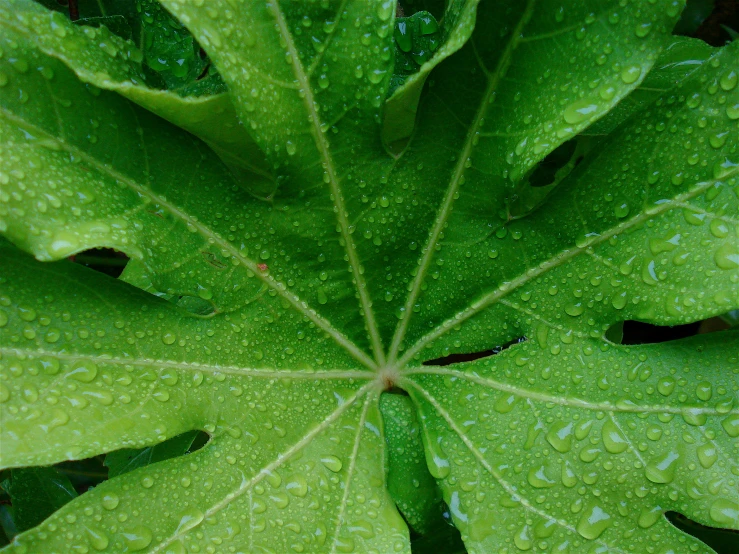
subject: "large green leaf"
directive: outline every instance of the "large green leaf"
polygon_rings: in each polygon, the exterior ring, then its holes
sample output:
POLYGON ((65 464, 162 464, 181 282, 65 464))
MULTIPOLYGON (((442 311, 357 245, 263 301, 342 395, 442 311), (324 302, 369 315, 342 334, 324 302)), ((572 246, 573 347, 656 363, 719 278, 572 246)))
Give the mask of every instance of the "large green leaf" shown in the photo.
POLYGON ((393 2, 256 2, 167 0, 163 3, 207 50, 228 85, 233 107, 276 176, 269 199, 253 197, 205 144, 124 98, 81 82, 73 53, 55 52, 19 25, 3 25, 0 41, 0 229, 9 242, 0 243, 0 466, 45 465, 130 448, 146 448, 196 429, 211 437, 201 450, 130 471, 93 488, 14 540, 7 552, 410 552, 409 532, 394 504, 422 531, 432 527, 437 488, 417 461, 396 454, 420 448, 470 552, 531 550, 543 552, 710 552, 662 518, 671 509, 711 526, 738 529, 739 334, 735 331, 673 343, 628 347, 611 342, 608 330, 630 318, 666 326, 690 322, 739 309, 739 153, 737 147, 739 45, 714 50, 676 85, 639 103, 639 116, 624 119, 532 212, 510 212, 540 160, 605 114, 638 86, 662 51, 681 9, 673 0, 573 2, 481 2, 471 39, 432 71, 408 145, 394 157, 385 151, 382 113, 393 62, 393 2), (61 259, 97 245, 117 248, 133 258, 124 283, 61 259), (490 358, 442 366, 439 357, 504 348, 490 358))

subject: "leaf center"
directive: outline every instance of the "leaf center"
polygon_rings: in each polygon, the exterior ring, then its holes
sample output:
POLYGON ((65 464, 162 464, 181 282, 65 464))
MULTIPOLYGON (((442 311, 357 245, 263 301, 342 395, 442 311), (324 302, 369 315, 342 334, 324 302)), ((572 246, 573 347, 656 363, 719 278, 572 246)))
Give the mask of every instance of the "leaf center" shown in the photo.
POLYGON ((400 372, 396 366, 384 366, 379 369, 377 377, 378 383, 382 386, 382 390, 388 391, 394 388, 397 384, 401 377, 400 372))

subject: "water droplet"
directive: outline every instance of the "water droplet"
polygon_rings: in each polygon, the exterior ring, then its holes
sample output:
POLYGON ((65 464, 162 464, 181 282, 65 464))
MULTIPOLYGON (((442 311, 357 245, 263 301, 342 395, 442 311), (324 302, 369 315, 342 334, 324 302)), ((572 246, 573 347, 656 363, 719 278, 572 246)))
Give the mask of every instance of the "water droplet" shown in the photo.
POLYGON ((669 376, 661 378, 658 382, 657 388, 660 394, 664 396, 669 396, 674 390, 676 383, 675 379, 669 376))
POLYGON ((739 80, 739 76, 735 70, 731 70, 731 71, 723 75, 720 79, 720 85, 723 90, 728 91, 733 90, 736 86, 739 80))
POLYGON ((642 68, 639 66, 630 66, 623 69, 621 73, 621 77, 622 81, 626 84, 632 84, 636 82, 641 76, 642 72, 642 68))
POLYGON ((95 550, 102 551, 108 548, 109 540, 107 536, 103 531, 87 526, 85 526, 85 529, 89 543, 95 550))
POLYGON ((72 367, 72 370, 67 375, 72 378, 81 382, 88 383, 94 380, 97 374, 98 369, 96 364, 90 361, 85 360, 76 362, 72 367))
POLYGON ((650 32, 653 26, 652 22, 646 22, 637 25, 635 29, 635 33, 637 37, 642 38, 646 37, 650 32))
POLYGON ((195 507, 190 507, 181 512, 180 519, 176 532, 179 533, 184 533, 200 524, 204 518, 204 513, 195 507))
POLYGON ((122 533, 124 544, 131 551, 140 551, 147 547, 152 542, 152 533, 149 528, 142 526, 138 526, 138 527, 122 533))
POLYGON ((730 270, 739 268, 739 250, 732 243, 728 242, 717 249, 714 255, 714 261, 719 268, 725 270, 730 270))
POLYGON ((394 9, 394 5, 392 1, 388 0, 383 0, 377 7, 377 15, 382 21, 386 21, 390 18, 393 13, 394 9))
POLYGON ((718 453, 716 447, 711 443, 706 443, 697 448, 697 452, 698 458, 700 463, 703 468, 708 469, 717 461, 718 457, 718 453))
POLYGON ((700 400, 707 401, 712 397, 712 384, 707 381, 703 381, 696 386, 696 394, 700 400))
POLYGON ((616 454, 623 452, 628 448, 628 443, 627 441, 613 421, 606 421, 601 430, 604 445, 607 451, 611 453, 616 454))
POLYGON ((589 540, 597 539, 611 524, 612 517, 597 504, 590 504, 583 512, 578 523, 577 530, 583 537, 589 540))
POLYGON ((722 421, 722 426, 728 435, 733 438, 739 437, 739 415, 733 415, 728 417, 722 421))
POLYGON ((739 526, 739 504, 730 500, 723 498, 718 498, 712 504, 710 510, 710 517, 721 526, 732 528, 739 526))
POLYGON ((114 493, 106 493, 103 497, 101 501, 102 506, 107 510, 114 510, 119 504, 119 497, 114 493))
POLYGON ((654 483, 663 484, 669 483, 673 481, 680 457, 677 451, 673 450, 649 462, 646 467, 645 472, 647 479, 654 483))
POLYGON ((427 447, 431 456, 426 456, 429 472, 437 479, 444 479, 450 474, 450 463, 448 458, 441 446, 441 437, 429 433, 427 447))
POLYGON ((530 550, 533 547, 534 543, 532 536, 530 527, 528 525, 524 525, 514 536, 514 543, 519 550, 526 551, 530 550))
POLYGON ((712 147, 718 149, 723 147, 726 141, 730 134, 729 131, 724 131, 713 134, 709 137, 709 142, 712 147))
POLYGON ((535 467, 530 469, 528 473, 527 479, 530 485, 536 488, 549 488, 554 486, 557 483, 547 475, 545 466, 541 466, 537 468, 535 467))
POLYGON ((412 48, 412 39, 410 30, 406 21, 401 21, 397 23, 394 35, 395 41, 399 49, 404 52, 410 52, 412 48))
POLYGON ((568 124, 577 124, 590 119, 596 115, 599 110, 599 105, 591 101, 583 99, 584 100, 579 100, 570 105, 564 110, 563 117, 568 124))
POLYGON ((298 475, 294 475, 286 482, 285 489, 293 495, 299 497, 305 497, 308 491, 308 486, 306 481, 303 477, 298 475))
POLYGON ((336 457, 332 455, 322 457, 320 461, 321 461, 323 465, 331 471, 337 474, 341 470, 343 465, 341 461, 336 457))
POLYGON ((647 528, 651 527, 655 524, 662 518, 663 514, 663 510, 660 506, 656 506, 649 509, 644 509, 641 513, 638 520, 638 525, 643 528, 647 528))
POLYGON ((571 448, 574 426, 572 422, 567 423, 560 421, 552 425, 546 436, 547 441, 560 453, 564 453, 569 452, 571 448))

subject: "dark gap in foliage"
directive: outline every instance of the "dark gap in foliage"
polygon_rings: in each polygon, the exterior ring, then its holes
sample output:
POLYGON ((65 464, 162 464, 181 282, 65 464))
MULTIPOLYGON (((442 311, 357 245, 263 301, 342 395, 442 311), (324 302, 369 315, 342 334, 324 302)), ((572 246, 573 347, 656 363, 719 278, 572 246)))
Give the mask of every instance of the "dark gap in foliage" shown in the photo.
MULTIPOLYGON (((562 169, 570 163, 577 148, 577 141, 574 138, 560 145, 542 160, 536 167, 529 177, 529 184, 533 187, 541 187, 549 185, 555 182, 557 172, 562 169)), ((574 161, 576 165, 583 158, 580 158, 574 161)))
POLYGON ((700 322, 696 322, 684 325, 672 326, 661 326, 630 320, 626 320, 623 324, 622 338, 621 343, 627 345, 654 344, 691 337, 697 334, 700 326, 700 322))
POLYGON ((396 3, 396 18, 403 17, 409 17, 420 11, 428 11, 434 16, 437 21, 443 17, 446 3, 444 0, 403 0, 396 3))
POLYGON ((516 344, 526 341, 526 337, 519 337, 508 342, 501 346, 497 346, 491 349, 483 351, 471 353, 457 353, 431 360, 423 362, 424 366, 447 366, 453 364, 473 361, 484 358, 496 355, 516 344))
POLYGON ((696 335, 722 331, 732 327, 726 320, 720 317, 715 317, 704 320, 682 325, 672 326, 662 326, 631 320, 624 321, 613 325, 607 330, 605 335, 607 339, 613 342, 628 345, 654 344, 687 338, 696 335))
POLYGON ((108 478, 116 477, 142 467, 197 451, 207 444, 211 436, 201 431, 193 430, 181 434, 155 445, 138 449, 123 449, 108 453, 105 457, 104 464, 108 473, 108 478))
POLYGON ((197 451, 201 449, 209 442, 211 437, 207 432, 201 431, 197 431, 197 434, 191 446, 186 453, 190 454, 197 451))
POLYGON ((403 396, 409 396, 409 394, 404 390, 400 388, 393 386, 393 387, 387 390, 383 391, 385 393, 398 395, 403 396))
POLYGON ((52 466, 7 469, 0 472, 0 548, 8 544, 15 535, 37 525, 68 502, 110 478, 147 465, 195 452, 207 444, 211 435, 202 431, 190 431, 153 446, 140 449, 125 449, 80 460, 65 461, 52 466))
POLYGON ((713 549, 720 554, 732 554, 738 552, 739 538, 739 531, 709 527, 696 522, 677 512, 669 511, 665 514, 669 522, 682 531, 691 535, 713 549))
POLYGON ((116 250, 109 248, 96 248, 81 252, 68 258, 74 262, 80 264, 99 272, 115 278, 119 277, 123 271, 129 259, 125 254, 116 250))
POLYGON ((450 512, 447 505, 443 502, 443 519, 447 525, 440 524, 434 528, 432 532, 424 535, 420 535, 412 530, 409 525, 410 532, 411 548, 412 554, 436 554, 440 553, 451 554, 466 554, 466 550, 459 531, 453 524, 450 512))
POLYGON ((56 468, 52 466, 41 467, 14 468, 3 471, 0 480, 1 497, 0 514, 0 526, 5 537, 10 541, 17 534, 37 526, 56 511, 79 495, 68 478, 56 468))
POLYGON ((105 454, 81 460, 76 460, 61 462, 54 466, 57 470, 68 478, 79 495, 92 488, 108 478, 108 472, 106 467, 104 466, 105 454))
POLYGON ((68 0, 69 15, 71 20, 74 21, 79 20, 80 16, 78 4, 78 0, 68 0))
POLYGON ((697 38, 712 46, 719 47, 735 39, 739 30, 739 2, 735 0, 688 0, 687 5, 672 34, 697 38))

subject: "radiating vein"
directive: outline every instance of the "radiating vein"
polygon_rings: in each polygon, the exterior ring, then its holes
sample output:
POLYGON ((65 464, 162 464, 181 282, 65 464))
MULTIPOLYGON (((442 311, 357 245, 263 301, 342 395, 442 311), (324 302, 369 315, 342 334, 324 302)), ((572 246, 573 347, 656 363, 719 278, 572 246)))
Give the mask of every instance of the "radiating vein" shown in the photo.
MULTIPOLYGON (((422 387, 408 380, 409 385, 420 393, 433 407, 465 445, 479 463, 495 480, 501 487, 506 492, 526 510, 548 520, 554 521, 561 527, 571 533, 578 535, 577 529, 565 520, 554 517, 536 507, 520 494, 515 486, 508 482, 500 472, 486 460, 484 456, 462 429, 457 424, 446 409, 422 387)), ((628 554, 623 550, 599 539, 594 542, 607 547, 609 552, 616 552, 622 554, 628 554)))
POLYGON ((632 402, 613 403, 609 402, 589 402, 584 399, 567 397, 563 395, 527 389, 482 376, 471 371, 461 371, 448 368, 437 368, 430 367, 415 368, 405 371, 403 376, 420 375, 437 375, 447 377, 454 377, 496 390, 536 401, 592 411, 601 411, 621 413, 669 414, 682 415, 687 409, 692 413, 711 415, 724 415, 728 413, 739 414, 739 406, 728 411, 711 407, 698 407, 690 406, 676 407, 664 405, 639 405, 632 402))
POLYGON ((522 31, 532 12, 535 0, 529 0, 518 24, 512 33, 512 37, 499 59, 495 71, 489 74, 487 87, 482 96, 477 112, 468 132, 445 195, 438 212, 420 261, 418 270, 412 284, 404 307, 402 319, 398 323, 390 348, 389 359, 391 364, 395 362, 401 345, 406 333, 413 312, 413 308, 420 293, 441 236, 452 210, 452 206, 462 181, 466 166, 475 144, 474 140, 484 120, 489 106, 489 98, 497 90, 505 70, 510 63, 513 52, 518 44, 522 31))
MULTIPOLYGON (((369 383, 357 391, 325 419, 291 447, 277 456, 272 462, 260 470, 257 474, 247 481, 241 483, 237 489, 209 508, 204 514, 204 520, 206 520, 225 508, 233 501, 249 491, 270 474, 274 470, 291 458, 309 444, 317 436, 332 424, 372 387, 374 383, 369 383)), ((149 552, 153 554, 161 551, 184 533, 179 531, 168 537, 149 552)))
POLYGON ((346 482, 339 509, 336 519, 336 523, 331 550, 331 554, 335 553, 338 542, 339 534, 342 525, 351 487, 351 483, 356 465, 363 430, 365 425, 367 413, 372 401, 375 397, 368 394, 364 404, 358 424, 347 473, 346 482))
POLYGON ((385 362, 385 357, 379 332, 372 308, 372 304, 364 278, 355 244, 350 229, 347 212, 335 167, 326 137, 322 130, 322 124, 316 108, 316 104, 308 75, 302 65, 300 57, 278 2, 274 1, 268 4, 291 58, 293 70, 300 85, 301 95, 311 122, 311 129, 318 152, 321 158, 336 209, 337 218, 349 261, 352 274, 359 296, 377 366, 382 366, 385 362))
POLYGON ((0 347, 0 356, 15 356, 21 358, 51 358, 72 363, 82 361, 86 361, 113 366, 144 367, 163 369, 171 369, 191 372, 214 373, 274 379, 305 379, 312 380, 335 379, 376 379, 376 374, 371 371, 335 369, 305 370, 287 369, 283 370, 252 368, 234 365, 217 365, 181 362, 166 360, 139 358, 112 358, 99 355, 92 355, 74 354, 40 350, 0 347))
POLYGON ((202 236, 229 253, 239 262, 283 298, 295 309, 308 318, 331 337, 352 356, 369 368, 377 368, 376 363, 347 337, 332 326, 330 322, 321 316, 303 300, 287 290, 285 286, 258 268, 257 263, 243 255, 235 246, 210 229, 205 225, 176 206, 130 178, 86 153, 73 145, 54 137, 44 130, 24 120, 4 108, 0 108, 0 115, 18 127, 31 131, 34 136, 43 136, 57 141, 62 149, 87 163, 101 173, 107 175, 116 181, 124 184, 141 195, 147 197, 196 230, 202 236))
MULTIPOLYGON (((642 212, 595 237, 584 247, 577 246, 564 250, 514 279, 503 284, 494 290, 484 295, 467 307, 440 324, 434 329, 419 339, 405 354, 398 363, 402 366, 406 364, 428 344, 500 300, 538 277, 570 260, 617 235, 646 222, 650 219, 675 208, 681 203, 698 196, 716 184, 719 179, 711 179, 697 184, 690 190, 676 197, 672 200, 667 200, 646 209, 642 212)), ((734 169, 722 177, 722 181, 739 173, 739 169, 734 169)))

